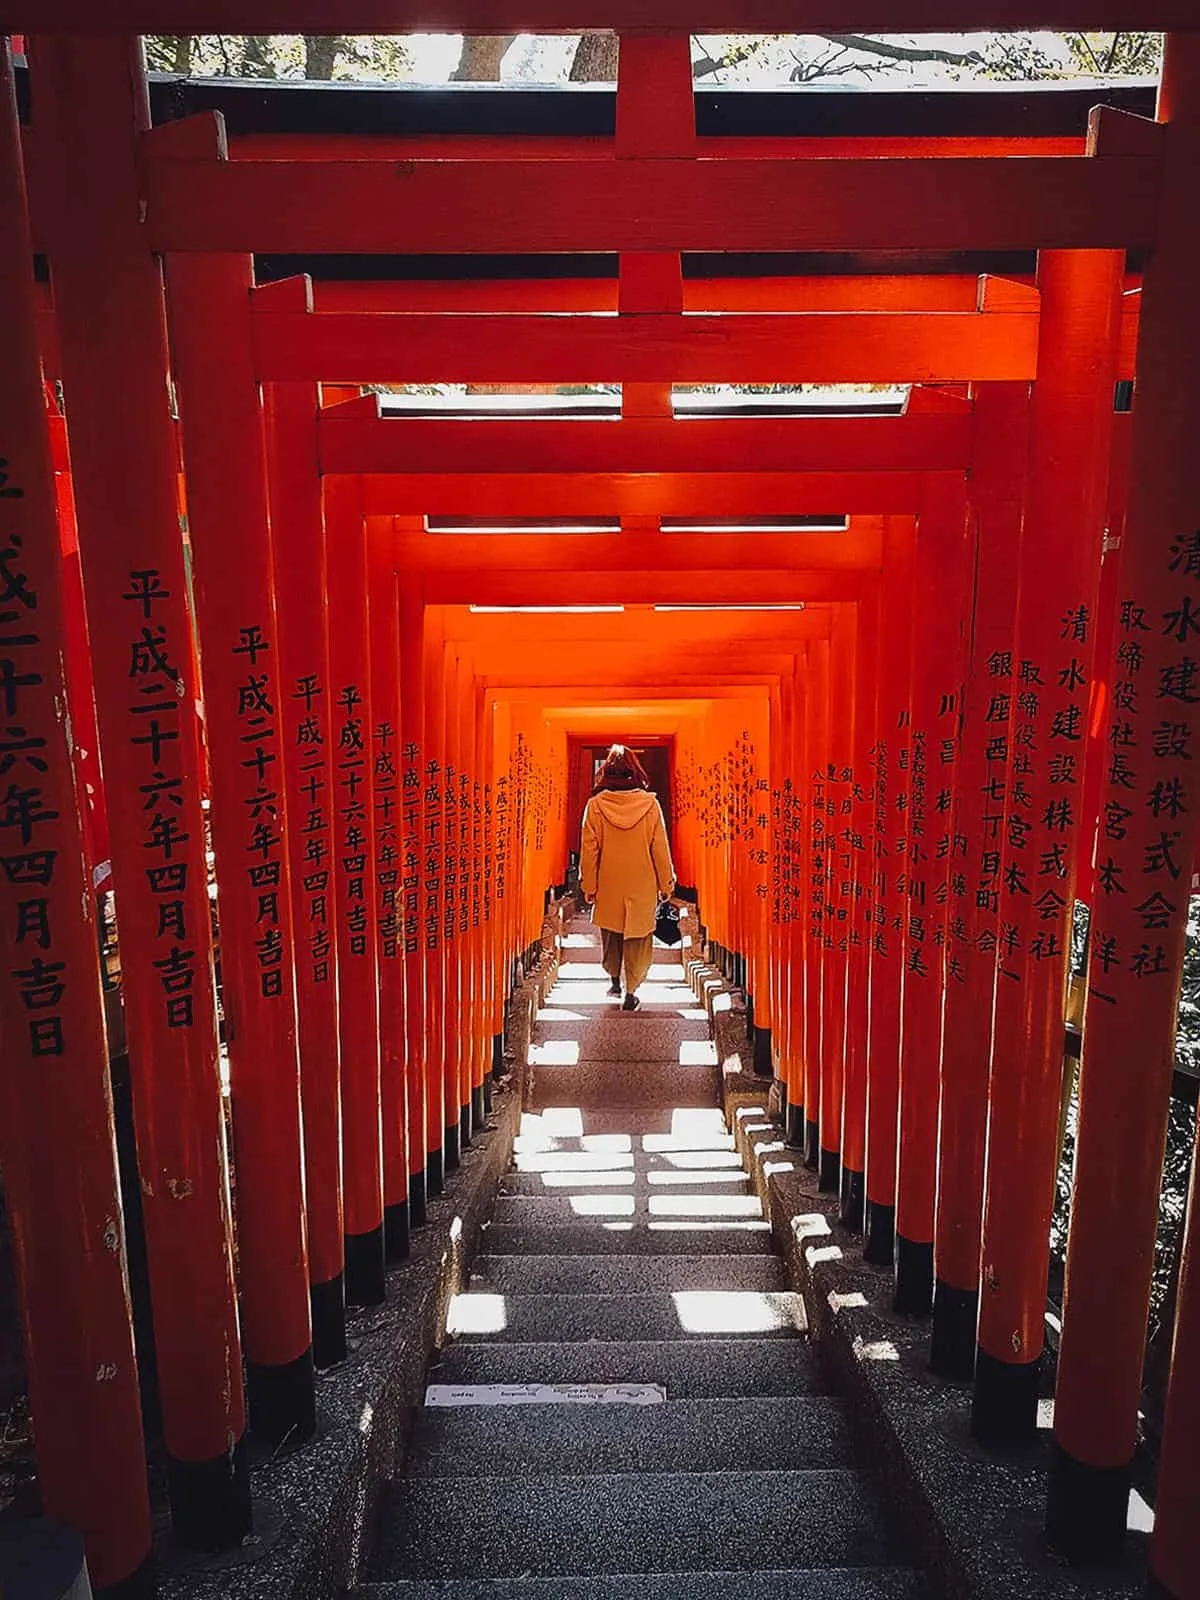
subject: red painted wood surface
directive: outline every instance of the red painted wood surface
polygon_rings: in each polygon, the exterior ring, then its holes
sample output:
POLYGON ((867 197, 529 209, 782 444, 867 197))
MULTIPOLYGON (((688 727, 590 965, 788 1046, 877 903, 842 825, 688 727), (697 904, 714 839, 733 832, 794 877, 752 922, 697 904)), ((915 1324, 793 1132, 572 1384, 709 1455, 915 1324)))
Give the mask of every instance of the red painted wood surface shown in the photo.
MULTIPOLYGON (((89 44, 66 39, 40 45, 31 69, 44 100, 43 134, 53 161, 56 228, 51 250, 64 348, 63 383, 71 415, 71 462, 107 794, 127 799, 109 808, 114 884, 119 897, 122 980, 166 1447, 178 1461, 201 1462, 223 1457, 244 1431, 240 1342, 234 1294, 206 870, 197 679, 178 509, 175 437, 169 410, 161 274, 137 227, 130 128, 146 122, 138 66, 122 39, 89 44), (96 316, 96 294, 103 294, 107 315, 96 316)), ((98 1583, 130 1573, 132 1548, 142 1535, 125 1523, 102 1555, 98 1583)), ((128 1482, 119 1452, 112 1462, 113 1484, 128 1482)))
MULTIPOLYGON (((1042 255, 1038 266, 1043 298, 1040 378, 1031 400, 1029 464, 1010 680, 997 680, 997 692, 1011 695, 1012 714, 998 913, 998 962, 985 1191, 979 1348, 999 1364, 1024 1366, 1039 1359, 1043 1345, 1049 1228, 1055 1171, 1063 1058, 1063 999, 1071 936, 1076 836, 1084 779, 1088 702, 1110 452, 1120 260, 1109 254, 1042 255), (1010 1179, 1014 1169, 1029 1175, 1015 1190, 1010 1179)), ((1034 1436, 1037 1388, 1029 1384, 1023 1402, 1007 1400, 999 1426, 1034 1436)), ((987 1426, 979 1397, 992 1368, 977 1380, 977 1426, 987 1426)))
POLYGON ((0 1071, 0 1156, 18 1280, 30 1400, 37 1430, 39 1485, 46 1512, 81 1530, 93 1576, 101 1584, 129 1579, 149 1557, 149 1507, 96 949, 95 898, 87 878, 81 800, 73 778, 61 642, 65 624, 52 463, 44 416, 15 96, 8 48, 0 48, 0 231, 12 246, 0 252, 0 316, 6 331, 5 359, 0 365, 0 674, 5 704, 3 793, 0 797, 0 950, 3 960, 0 1008, 5 1044, 0 1071))
POLYGON ((298 164, 248 161, 185 161, 152 146, 144 170, 148 240, 156 250, 385 253, 494 252, 528 249, 568 252, 638 251, 1021 250, 1032 240, 1051 248, 1142 248, 1154 243, 1158 160, 1146 155, 1003 158, 793 160, 741 156, 712 161, 671 158, 560 160, 323 161, 298 164))
MULTIPOLYGON (((308 1291, 291 889, 287 858, 280 710, 284 684, 280 673, 260 400, 249 358, 251 263, 246 257, 193 256, 168 263, 172 343, 180 392, 197 629, 202 656, 206 734, 212 782, 212 835, 216 861, 221 980, 234 1112, 242 1321, 248 1359, 259 1366, 281 1368, 301 1358, 311 1345, 308 1291)), ((302 1403, 311 1426, 311 1399, 302 1403)))
MULTIPOLYGON (((264 393, 278 632, 281 735, 296 954, 296 979, 310 1277, 313 1286, 336 1285, 344 1269, 339 1026, 333 780, 334 711, 327 638, 327 559, 315 446, 317 395, 314 385, 272 385, 264 393)), ((313 1350, 319 1366, 336 1353, 336 1336, 333 1351, 313 1350)), ((324 1292, 340 1299, 336 1286, 324 1292)))
POLYGON ((374 1304, 383 1299, 383 1172, 379 1008, 373 825, 374 791, 371 737, 373 717, 368 619, 366 534, 357 488, 352 480, 335 478, 324 483, 327 566, 334 812, 333 839, 336 893, 345 1233, 347 1242, 346 1295, 350 1304, 374 1304), (356 1272, 351 1261, 357 1249, 362 1265, 356 1272))

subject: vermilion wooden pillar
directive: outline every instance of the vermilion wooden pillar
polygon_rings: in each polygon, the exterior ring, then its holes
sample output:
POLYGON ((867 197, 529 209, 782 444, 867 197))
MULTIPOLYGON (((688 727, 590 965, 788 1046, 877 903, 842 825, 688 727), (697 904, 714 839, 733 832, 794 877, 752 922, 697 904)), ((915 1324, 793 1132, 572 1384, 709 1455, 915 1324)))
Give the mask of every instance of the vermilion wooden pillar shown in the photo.
POLYGON ((873 926, 874 860, 870 847, 874 809, 871 769, 875 745, 879 666, 878 649, 883 603, 882 585, 860 605, 856 634, 854 744, 848 813, 841 818, 840 855, 845 864, 850 900, 846 1040, 841 1142, 840 1215, 845 1226, 861 1231, 865 1210, 865 1168, 870 948, 873 926))
MULTIPOLYGON (((327 567, 317 447, 317 385, 273 384, 265 388, 267 458, 277 605, 279 707, 293 911, 313 1354, 318 1369, 345 1358, 344 1234, 334 849, 333 730, 326 617, 327 567)), ((295 297, 306 300, 311 290, 303 280, 290 280, 255 293, 282 309, 295 297)))
POLYGON ((457 650, 448 645, 443 649, 442 700, 444 763, 442 777, 444 831, 442 921, 444 959, 444 1044, 448 1077, 445 1110, 448 1127, 452 1121, 457 1131, 458 1152, 470 1144, 471 1120, 466 1065, 469 1054, 470 975, 466 944, 461 935, 459 911, 464 879, 464 862, 461 774, 461 670, 457 650))
POLYGON ((967 570, 965 487, 961 479, 946 475, 928 484, 918 521, 915 563, 911 747, 906 833, 906 880, 901 895, 904 935, 896 1221, 896 1310, 913 1315, 928 1315, 932 1308, 937 1122, 945 967, 946 896, 948 891, 953 795, 965 646, 964 604, 967 570))
POLYGON ((825 960, 823 966, 819 1176, 819 1188, 836 1192, 840 1189, 843 1082, 845 1065, 850 922, 852 901, 842 835, 850 800, 856 694, 857 608, 846 603, 835 609, 830 657, 829 723, 824 787, 825 821, 825 960))
POLYGON ((425 1223, 430 1185, 440 1184, 440 1114, 435 1114, 426 1039, 426 970, 424 940, 423 786, 424 699, 422 650, 423 608, 409 575, 402 574, 399 586, 400 724, 402 737, 403 921, 405 1001, 405 1045, 410 1123, 409 1219, 414 1226, 425 1223))
POLYGON ((373 821, 375 815, 372 746, 373 717, 368 613, 366 535, 357 480, 331 476, 324 480, 333 776, 333 841, 337 931, 343 1144, 346 1299, 353 1305, 374 1305, 385 1299, 385 1261, 379 1007, 373 821))
POLYGON ((423 917, 426 971, 426 1050, 430 1065, 431 1119, 436 1116, 437 1146, 447 1171, 458 1167, 460 1138, 457 1081, 446 1045, 447 965, 448 957, 444 941, 446 829, 445 794, 446 741, 445 736, 445 666, 440 621, 427 607, 425 615, 423 672, 425 747, 423 826, 424 894, 423 917))
POLYGON ((788 1144, 802 1149, 805 1135, 805 1007, 808 937, 808 891, 806 835, 808 816, 805 800, 807 699, 809 646, 805 644, 798 655, 795 677, 787 697, 791 707, 786 773, 784 783, 785 836, 787 843, 790 882, 787 900, 785 956, 788 970, 788 1045, 785 1063, 788 1102, 786 1126, 788 1144))
MULTIPOLYGON (((287 861, 279 712, 282 683, 279 672, 261 411, 252 358, 250 328, 251 259, 238 255, 171 257, 168 267, 172 339, 180 394, 197 624, 202 654, 216 868, 221 980, 230 1063, 237 1172, 239 1273, 252 1426, 274 1443, 306 1436, 315 1429, 290 884, 287 861)), ((172 130, 184 137, 211 131, 200 126, 172 130)))
POLYGON ((948 902, 946 992, 941 1078, 933 1322, 930 1358, 935 1371, 950 1378, 971 1379, 975 1362, 984 1153, 996 961, 997 916, 1013 667, 1013 631, 1028 422, 1028 400, 1025 385, 983 385, 975 392, 976 439, 970 484, 974 566, 970 604, 970 658, 965 691, 948 902))
MULTIPOLYGON (((1051 1540, 1066 1555, 1091 1560, 1118 1550, 1124 1535, 1130 1463, 1134 1450, 1190 880, 1200 805, 1200 649, 1200 414, 1200 311, 1194 278, 1200 235, 1193 180, 1200 154, 1200 38, 1168 35, 1158 115, 1165 122, 1159 232, 1144 272, 1128 512, 1121 554, 1110 737, 1101 815, 1073 1197, 1048 1518, 1051 1540), (1104 1283, 1121 1285, 1120 1296, 1104 1296, 1104 1283)), ((1151 1565, 1158 1594, 1182 1600, 1194 1593, 1200 1554, 1200 1463, 1197 1458, 1200 1284, 1196 1271, 1197 1207, 1193 1187, 1159 1469, 1151 1565)))
MULTIPOLYGON (((157 1362, 177 1538, 198 1546, 237 1542, 249 1528, 240 1345, 233 1285, 204 840, 195 663, 177 505, 177 451, 169 414, 161 274, 137 223, 136 139, 149 120, 137 42, 118 38, 41 40, 33 67, 43 179, 47 187, 49 237, 106 786, 124 801, 109 811, 114 880, 119 897, 124 1003, 152 1293, 157 1362)), ((138 1530, 125 1527, 120 1548, 106 1551, 98 1580, 104 1586, 129 1575, 145 1553, 138 1530)), ((11 722, 20 727, 20 683, 14 681, 7 701, 11 722)), ((128 1382, 122 1355, 95 1364, 117 1366, 115 1381, 128 1382)), ((112 1481, 131 1491, 118 1456, 112 1481)))
POLYGON ((382 1122, 385 1249, 388 1260, 404 1260, 410 1249, 409 1177, 409 1121, 405 1053, 405 993, 402 948, 402 810, 400 672, 397 583, 391 528, 372 531, 368 538, 367 561, 371 663, 371 714, 373 782, 373 818, 380 1039, 380 1086, 382 1122))
MULTIPOLYGON (((62 650, 64 623, 53 475, 39 369, 32 262, 11 60, 4 40, 0 44, 0 319, 6 331, 0 374, 0 697, 3 701, 5 775, 0 794, 0 949, 3 953, 0 1011, 5 1046, 0 1064, 0 1153, 17 1270, 40 1490, 46 1513, 82 1530, 92 1578, 101 1593, 152 1594, 149 1513, 137 1374, 125 1264, 91 884, 84 856, 81 805, 73 778, 69 728, 57 710, 68 701, 62 650)), ((211 1088, 207 1127, 216 1126, 211 1088)))
POLYGON ((824 1028, 823 977, 827 953, 826 945, 828 818, 826 812, 826 765, 828 749, 830 641, 819 640, 810 645, 805 746, 806 760, 804 779, 809 825, 808 955, 805 978, 804 1051, 805 1164, 814 1169, 819 1164, 821 1071, 824 1028))
POLYGON ((1075 845, 1081 799, 1095 615, 1106 503, 1123 253, 1081 252, 1042 252, 1037 276, 1042 299, 1038 376, 1032 396, 1028 479, 1022 535, 1013 665, 1009 768, 998 913, 998 972, 990 1086, 981 1271, 982 1281, 972 1429, 985 1442, 1029 1440, 1035 1433, 1064 1050, 1064 997, 1074 892, 1075 845))
POLYGON ((873 879, 866 1109, 864 1255, 869 1262, 891 1268, 894 1264, 901 988, 902 980, 905 862, 909 766, 913 611, 912 595, 915 536, 912 518, 887 518, 884 527, 883 601, 878 656, 879 675, 873 770, 873 879))

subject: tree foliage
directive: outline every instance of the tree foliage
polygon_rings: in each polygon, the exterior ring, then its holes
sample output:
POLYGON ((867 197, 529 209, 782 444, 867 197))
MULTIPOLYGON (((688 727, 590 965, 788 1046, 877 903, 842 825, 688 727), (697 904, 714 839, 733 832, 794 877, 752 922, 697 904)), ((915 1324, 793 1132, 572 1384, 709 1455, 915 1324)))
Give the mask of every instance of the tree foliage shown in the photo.
MULTIPOLYGON (((833 81, 924 81, 931 72, 940 81, 1053 79, 1154 76, 1161 60, 1161 35, 1149 32, 1001 33, 935 37, 849 34, 715 36, 693 40, 696 80, 757 84, 833 81)), ((398 81, 427 77, 416 42, 403 36, 308 36, 160 35, 147 38, 148 61, 152 69, 181 75, 398 81)), ((589 32, 579 37, 566 55, 558 51, 552 64, 539 62, 536 40, 531 48, 529 75, 542 81, 613 82, 616 76, 617 38, 612 32, 589 32)), ((446 71, 451 82, 498 82, 519 34, 462 36, 457 62, 446 71)))

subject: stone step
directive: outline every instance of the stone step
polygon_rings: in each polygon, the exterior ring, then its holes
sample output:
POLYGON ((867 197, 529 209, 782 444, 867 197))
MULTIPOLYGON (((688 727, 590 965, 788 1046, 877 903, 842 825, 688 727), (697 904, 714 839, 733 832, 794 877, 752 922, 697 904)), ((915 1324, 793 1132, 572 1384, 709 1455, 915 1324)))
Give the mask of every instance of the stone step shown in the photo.
POLYGON ((711 1102, 699 1107, 678 1108, 666 1105, 627 1104, 612 1096, 603 1106, 583 1108, 568 1095, 557 1101, 546 1100, 538 1111, 524 1111, 515 1148, 518 1152, 537 1148, 588 1149, 643 1149, 649 1152, 676 1150, 733 1149, 734 1142, 721 1111, 711 1102))
POLYGON ((539 1015, 530 1058, 536 1067, 542 1060, 552 1064, 556 1058, 554 1052, 572 1044, 582 1044, 588 1064, 625 1062, 634 1051, 641 1061, 682 1065, 715 1065, 715 1050, 707 1020, 685 1020, 675 1011, 652 1010, 644 1003, 637 1013, 629 1013, 614 999, 609 1008, 594 1008, 584 1022, 572 1008, 554 1009, 551 996, 551 1008, 539 1015))
POLYGON ((772 1253, 758 1255, 716 1256, 659 1255, 583 1256, 482 1255, 473 1262, 470 1287, 507 1295, 572 1294, 622 1294, 685 1290, 732 1290, 775 1291, 787 1288, 781 1261, 772 1253))
MULTIPOLYGON (((628 1032, 628 1039, 614 1059, 556 1065, 537 1055, 532 1065, 532 1107, 575 1106, 587 1111, 609 1107, 616 1102, 633 1107, 658 1110, 664 1107, 695 1109, 715 1107, 721 1082, 715 1061, 689 1066, 678 1065, 677 1056, 669 1060, 645 1059, 637 1031, 644 1020, 639 1014, 622 1014, 615 1025, 628 1032)), ((649 1049, 654 1040, 644 1042, 649 1049)))
POLYGON ((565 1403, 433 1408, 418 1411, 403 1472, 408 1477, 486 1477, 499 1475, 667 1472, 684 1463, 702 1465, 706 1472, 797 1470, 851 1465, 855 1459, 841 1402, 828 1397, 756 1399, 678 1400, 659 1404, 565 1403))
POLYGON ((653 1227, 644 1213, 628 1226, 626 1218, 618 1229, 598 1219, 590 1223, 577 1217, 571 1223, 493 1223, 484 1231, 482 1245, 487 1252, 502 1255, 649 1255, 668 1254, 730 1256, 743 1254, 756 1255, 771 1249, 771 1227, 765 1220, 731 1219, 708 1221, 697 1219, 655 1219, 653 1227))
POLYGON ((744 1171, 741 1157, 736 1150, 721 1148, 656 1152, 628 1147, 636 1141, 613 1140, 611 1146, 603 1138, 591 1140, 590 1147, 576 1150, 532 1150, 514 1155, 512 1170, 516 1173, 545 1173, 591 1175, 597 1173, 622 1172, 644 1174, 663 1171, 719 1175, 729 1171, 744 1171))
POLYGON ((888 1541, 877 1497, 863 1473, 844 1469, 800 1471, 498 1476, 470 1478, 397 1479, 384 1501, 373 1578, 572 1577, 605 1572, 724 1570, 728 1573, 785 1567, 881 1566, 888 1558, 888 1541))
POLYGON ((634 1600, 766 1600, 920 1600, 924 1592, 918 1575, 909 1568, 851 1568, 738 1572, 734 1578, 728 1571, 608 1574, 580 1577, 438 1580, 405 1580, 365 1583, 351 1592, 355 1600, 634 1600))
POLYGON ((685 1193, 666 1190, 644 1195, 614 1191, 574 1194, 498 1194, 494 1212, 495 1225, 567 1225, 583 1222, 630 1222, 636 1219, 666 1222, 706 1220, 762 1220, 762 1203, 754 1193, 685 1193))
POLYGON ((456 1340, 442 1349, 437 1365, 427 1372, 427 1382, 449 1384, 562 1383, 651 1383, 664 1385, 669 1399, 794 1396, 827 1394, 830 1387, 813 1346, 806 1339, 708 1339, 587 1343, 496 1343, 456 1340))
POLYGON ((499 1193, 506 1195, 536 1195, 594 1192, 634 1195, 640 1198, 671 1193, 694 1195, 701 1194, 723 1195, 749 1191, 749 1174, 735 1166, 717 1170, 662 1168, 648 1170, 632 1167, 621 1169, 564 1170, 556 1169, 539 1172, 511 1172, 502 1179, 499 1193))
POLYGON ((479 1290, 456 1295, 449 1308, 447 1335, 518 1343, 590 1341, 665 1340, 693 1337, 794 1337, 807 1331, 803 1297, 797 1293, 730 1290, 690 1290, 673 1293, 507 1295, 479 1290))

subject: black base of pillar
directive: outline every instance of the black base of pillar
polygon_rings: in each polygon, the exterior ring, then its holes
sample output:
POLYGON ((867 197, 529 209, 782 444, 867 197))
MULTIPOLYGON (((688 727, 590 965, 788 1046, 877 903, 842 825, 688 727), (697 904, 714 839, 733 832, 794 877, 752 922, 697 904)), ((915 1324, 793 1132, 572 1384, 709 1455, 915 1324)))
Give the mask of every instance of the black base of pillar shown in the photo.
POLYGON ((457 1122, 445 1125, 444 1131, 443 1154, 446 1172, 457 1169, 460 1165, 461 1155, 460 1128, 457 1122))
POLYGON ((756 1030, 755 1025, 755 1006, 753 994, 746 993, 745 1001, 746 1035, 751 1047, 752 1059, 754 1054, 754 1046, 756 1030))
POLYGON ((839 1213, 841 1222, 848 1228, 856 1232, 862 1229, 865 1198, 865 1173, 843 1166, 840 1179, 839 1213))
POLYGON ((135 1570, 126 1577, 106 1586, 92 1586, 93 1600, 154 1600, 157 1592, 157 1576, 152 1554, 148 1554, 135 1570))
POLYGON ((504 1047, 503 1034, 497 1033, 492 1036, 491 1070, 493 1078, 499 1080, 505 1073, 504 1047))
POLYGON ((818 1166, 818 1187, 821 1192, 835 1193, 839 1190, 840 1176, 840 1153, 820 1147, 818 1166))
POLYGON ((427 1153, 425 1173, 426 1177, 426 1190, 428 1196, 438 1196, 444 1192, 445 1182, 445 1167, 444 1154, 441 1148, 427 1153))
POLYGON ((172 1539, 186 1550, 213 1552, 237 1546, 253 1529, 247 1443, 243 1435, 231 1451, 206 1461, 181 1461, 167 1457, 167 1477, 172 1539))
MULTIPOLYGON (((1151 1571, 1147 1577, 1146 1585, 1144 1593, 1145 1600, 1186 1600, 1182 1592, 1169 1587, 1151 1571)), ((102 1591, 96 1591, 98 1598, 102 1591)))
POLYGON ((772 1079, 774 1075, 772 1048, 772 1029, 755 1026, 753 1033, 753 1064, 755 1075, 772 1079))
POLYGON ((470 1148, 474 1134, 475 1126, 473 1100, 468 1100, 468 1102, 460 1107, 459 1129, 460 1133, 460 1148, 464 1150, 470 1148))
POLYGON ((893 1269, 895 1262, 896 1239, 895 1230, 895 1206, 868 1201, 865 1205, 863 1257, 870 1264, 893 1269))
POLYGON ((814 1170, 818 1167, 820 1153, 819 1126, 817 1120, 807 1119, 805 1126, 804 1163, 807 1168, 814 1170))
POLYGON ((785 1127, 787 1144, 792 1147, 803 1150, 805 1142, 805 1121, 803 1105, 794 1105, 788 1104, 786 1111, 785 1127))
POLYGON ((369 1306, 383 1303, 386 1293, 384 1228, 381 1224, 365 1233, 345 1235, 345 1290, 347 1303, 356 1306, 369 1306))
POLYGON ((951 1285, 940 1279, 935 1279, 931 1344, 931 1368, 941 1377, 961 1381, 971 1381, 974 1377, 979 1296, 977 1290, 964 1290, 951 1285))
POLYGON ((284 1444, 298 1445, 312 1436, 316 1428, 313 1355, 310 1347, 292 1361, 278 1366, 247 1361, 245 1368, 250 1427, 256 1441, 274 1450, 284 1444))
POLYGON ((490 1109, 490 1087, 486 1083, 472 1088, 471 1110, 473 1134, 477 1134, 483 1130, 487 1111, 490 1109))
POLYGON ((1046 1530, 1049 1542, 1056 1553, 1074 1566, 1107 1564, 1119 1561, 1125 1545, 1129 1496, 1132 1480, 1132 1460, 1120 1466, 1100 1468, 1076 1460, 1055 1441, 1052 1445, 1048 1484, 1046 1530))
POLYGON ((409 1210, 411 1227, 423 1226, 427 1221, 426 1171, 424 1167, 419 1171, 409 1175, 409 1210))
POLYGON ((780 1124, 786 1130, 788 1124, 789 1098, 786 1083, 781 1079, 779 1083, 779 1094, 778 1099, 780 1124))
POLYGON ((345 1303, 343 1274, 339 1273, 333 1278, 322 1283, 310 1285, 310 1304, 313 1343, 312 1347, 314 1366, 319 1370, 332 1367, 346 1358, 345 1303))
POLYGON ((492 1113, 494 1105, 494 1096, 493 1079, 490 1073, 485 1076, 482 1088, 482 1099, 483 1115, 485 1119, 492 1113))
POLYGON ((971 1423, 972 1435, 983 1444, 995 1446, 1020 1446, 1032 1443, 1036 1438, 1037 1411, 1041 1366, 1040 1357, 1032 1362, 1012 1363, 1002 1361, 977 1348, 971 1423))
POLYGON ((411 1241, 410 1220, 408 1202, 406 1200, 386 1206, 384 1216, 385 1247, 386 1261, 391 1262, 398 1262, 406 1259, 410 1255, 411 1241))
POLYGON ((745 956, 736 953, 734 957, 735 971, 734 981, 736 987, 746 990, 747 962, 745 956))
POLYGON ((927 1317, 931 1314, 933 1298, 933 1243, 912 1241, 897 1233, 896 1240, 895 1290, 893 1306, 896 1313, 916 1317, 927 1317))

